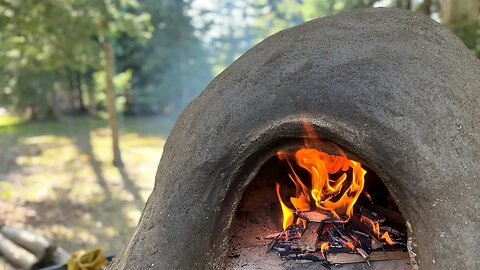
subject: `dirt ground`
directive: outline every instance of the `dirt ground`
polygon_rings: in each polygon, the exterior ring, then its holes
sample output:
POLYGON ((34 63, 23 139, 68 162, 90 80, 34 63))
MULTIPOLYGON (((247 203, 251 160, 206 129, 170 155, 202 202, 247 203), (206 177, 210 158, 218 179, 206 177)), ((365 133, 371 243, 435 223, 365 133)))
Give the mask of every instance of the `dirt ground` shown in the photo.
MULTIPOLYGON (((87 118, 70 118, 55 122, 29 123, 0 125, 0 222, 16 227, 31 229, 53 241, 69 252, 100 246, 108 253, 116 253, 129 238, 137 223, 147 198, 153 189, 155 173, 162 153, 164 143, 173 121, 162 118, 128 118, 122 123, 121 148, 125 167, 121 169, 114 167, 111 162, 112 158, 110 136, 109 130, 103 120, 87 118)), ((0 256, 0 270, 9 268, 0 256)))

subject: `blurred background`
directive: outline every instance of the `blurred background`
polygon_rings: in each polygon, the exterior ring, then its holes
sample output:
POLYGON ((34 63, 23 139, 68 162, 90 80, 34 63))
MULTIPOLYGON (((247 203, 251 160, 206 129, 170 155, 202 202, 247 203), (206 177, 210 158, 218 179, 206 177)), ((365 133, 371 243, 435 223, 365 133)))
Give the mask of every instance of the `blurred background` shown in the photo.
MULTIPOLYGON (((394 7, 422 13, 450 28, 476 56, 480 57, 480 0, 472 0, 203 0, 0 0, 0 223, 22 228, 28 228, 54 241, 70 252, 99 245, 109 252, 117 252, 132 234, 153 185, 157 166, 162 153, 163 145, 176 118, 185 106, 218 74, 249 48, 273 33, 309 20, 359 8, 376 7, 394 7)), ((7 267, 0 257, 0 269, 7 267)))

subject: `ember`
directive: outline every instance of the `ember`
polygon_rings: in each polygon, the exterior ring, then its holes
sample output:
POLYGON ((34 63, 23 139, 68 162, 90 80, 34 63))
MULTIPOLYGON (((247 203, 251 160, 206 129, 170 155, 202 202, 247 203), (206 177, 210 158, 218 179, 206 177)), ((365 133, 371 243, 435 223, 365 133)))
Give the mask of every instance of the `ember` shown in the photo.
POLYGON ((387 219, 371 209, 355 204, 362 193, 368 203, 372 203, 372 196, 364 190, 366 171, 359 162, 347 158, 345 154, 337 147, 335 155, 326 153, 315 148, 319 143, 310 125, 305 124, 309 139, 305 140, 305 147, 298 150, 293 153, 280 152, 276 155, 288 164, 291 170, 288 176, 295 186, 295 195, 289 198, 289 202, 283 199, 281 195, 281 185, 276 183, 276 194, 282 210, 284 231, 275 238, 269 248, 277 251, 283 259, 304 259, 329 263, 336 263, 339 257, 344 261, 349 259, 344 256, 336 256, 340 253, 351 254, 352 263, 358 261, 358 256, 364 260, 389 259, 388 255, 378 256, 378 252, 391 251, 392 258, 396 259, 408 257, 405 252, 399 253, 393 251, 406 251, 406 232, 401 229, 394 229, 386 224, 387 219), (311 181, 304 181, 299 176, 298 169, 307 171, 311 181), (299 167, 296 172, 294 166, 299 167))

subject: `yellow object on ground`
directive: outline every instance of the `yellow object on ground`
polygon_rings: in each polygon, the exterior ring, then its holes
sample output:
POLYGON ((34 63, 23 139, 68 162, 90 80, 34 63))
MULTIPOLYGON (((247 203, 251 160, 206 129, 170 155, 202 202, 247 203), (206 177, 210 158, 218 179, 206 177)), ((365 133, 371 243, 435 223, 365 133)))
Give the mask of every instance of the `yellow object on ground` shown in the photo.
POLYGON ((82 250, 73 253, 71 258, 67 264, 67 270, 100 270, 107 266, 109 262, 106 258, 102 249, 96 248, 86 252, 82 250))

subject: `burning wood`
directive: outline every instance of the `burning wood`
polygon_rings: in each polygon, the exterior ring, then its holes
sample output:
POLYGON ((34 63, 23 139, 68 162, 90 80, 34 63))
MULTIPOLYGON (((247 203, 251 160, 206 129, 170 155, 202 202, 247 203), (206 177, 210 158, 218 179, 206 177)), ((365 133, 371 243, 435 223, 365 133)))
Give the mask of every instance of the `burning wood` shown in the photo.
POLYGON ((321 222, 325 223, 334 222, 342 222, 342 219, 335 218, 330 212, 324 212, 317 210, 310 210, 308 211, 296 211, 295 214, 297 217, 305 220, 311 222, 321 222))
MULTIPOLYGON (((405 251, 406 233, 401 232, 403 228, 393 229, 385 224, 387 218, 394 219, 392 224, 399 223, 399 216, 385 208, 376 208, 386 215, 381 215, 369 208, 354 205, 362 193, 373 205, 373 201, 369 193, 363 191, 366 171, 359 162, 347 158, 339 147, 333 150, 339 155, 333 155, 310 147, 320 144, 314 139, 305 140, 305 148, 301 148, 290 155, 294 157, 297 166, 310 174, 309 182, 302 180, 289 159, 289 155, 284 152, 279 152, 280 159, 286 161, 291 170, 288 176, 295 186, 295 195, 284 201, 281 195, 279 182, 276 186, 276 191, 283 215, 283 223, 284 233, 276 237, 269 248, 277 250, 282 258, 291 259, 305 259, 321 261, 335 261, 333 254, 344 254, 341 260, 345 260, 346 255, 358 260, 366 261, 372 259, 372 250, 382 249, 384 250, 405 251)), ((309 138, 316 138, 312 128, 308 123, 304 123, 309 138)))
POLYGON ((370 257, 368 253, 364 250, 361 248, 356 248, 357 253, 361 255, 363 258, 364 259, 368 259, 370 257))
POLYGON ((299 241, 300 247, 302 251, 308 251, 313 252, 317 250, 317 246, 319 233, 323 228, 323 224, 319 223, 308 223, 306 228, 304 232, 299 241))
MULTIPOLYGON (((383 224, 387 219, 370 210, 364 208, 362 211, 356 211, 349 221, 345 222, 341 220, 337 222, 333 222, 328 215, 324 215, 322 211, 298 211, 294 213, 297 218, 303 218, 308 221, 305 228, 303 228, 303 223, 293 224, 289 225, 283 233, 276 233, 277 237, 274 240, 269 248, 277 251, 283 259, 288 259, 321 261, 327 264, 359 262, 392 259, 401 259, 409 257, 404 244, 406 240, 405 233, 383 224), (317 217, 323 216, 327 217, 320 222, 312 221, 317 217)), ((272 234, 265 237, 271 237, 275 234, 272 234)))

